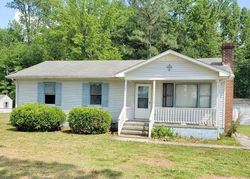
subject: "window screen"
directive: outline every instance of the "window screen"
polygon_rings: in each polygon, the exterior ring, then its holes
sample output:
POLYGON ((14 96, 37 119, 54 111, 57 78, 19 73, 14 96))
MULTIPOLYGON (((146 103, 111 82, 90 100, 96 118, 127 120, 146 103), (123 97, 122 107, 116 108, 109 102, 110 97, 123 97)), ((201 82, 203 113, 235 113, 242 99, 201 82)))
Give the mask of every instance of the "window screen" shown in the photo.
POLYGON ((102 101, 101 102, 102 96, 102 85, 100 84, 91 84, 90 87, 90 104, 93 105, 101 105, 102 101))
POLYGON ((162 106, 165 107, 173 107, 174 93, 174 85, 171 83, 164 83, 163 86, 163 102, 162 106))
POLYGON ((199 87, 199 107, 204 108, 208 108, 212 105, 210 105, 211 97, 211 85, 209 84, 200 84, 199 87))
POLYGON ((176 107, 193 107, 191 108, 197 107, 197 85, 195 84, 177 84, 176 87, 176 107))

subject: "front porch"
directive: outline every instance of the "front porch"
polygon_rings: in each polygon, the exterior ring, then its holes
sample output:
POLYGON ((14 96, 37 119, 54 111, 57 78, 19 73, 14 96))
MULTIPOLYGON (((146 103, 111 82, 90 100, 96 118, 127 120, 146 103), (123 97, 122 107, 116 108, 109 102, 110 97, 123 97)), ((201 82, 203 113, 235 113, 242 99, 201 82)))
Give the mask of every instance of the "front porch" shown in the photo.
MULTIPOLYGON (((151 131, 154 125, 162 124, 173 128, 180 133, 185 133, 188 131, 192 131, 196 134, 197 128, 199 130, 219 131, 220 125, 218 121, 219 109, 218 103, 219 97, 219 90, 220 82, 215 80, 205 81, 174 81, 152 80, 145 81, 133 80, 125 80, 124 85, 124 104, 118 120, 118 135, 122 134, 125 121, 141 121, 147 122, 148 127, 146 128, 148 132, 143 131, 143 134, 147 134, 148 137, 151 137, 151 131), (181 93, 186 90, 190 91, 191 97, 189 101, 187 99, 189 95, 181 93), (173 84, 171 88, 164 88, 164 84, 173 84), (185 107, 185 105, 190 106, 195 106, 193 107, 185 107), (185 90, 181 90, 184 86, 185 90), (182 130, 186 128, 190 130, 182 130)), ((215 132, 216 136, 219 134, 215 132)))

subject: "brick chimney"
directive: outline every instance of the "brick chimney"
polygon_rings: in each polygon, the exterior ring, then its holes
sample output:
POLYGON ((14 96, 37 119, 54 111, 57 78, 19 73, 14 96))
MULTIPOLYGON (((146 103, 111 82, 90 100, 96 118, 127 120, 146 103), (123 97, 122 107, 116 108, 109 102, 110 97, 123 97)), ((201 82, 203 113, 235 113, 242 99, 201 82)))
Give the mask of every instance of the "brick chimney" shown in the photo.
POLYGON ((225 42, 222 46, 222 63, 225 65, 229 65, 233 70, 234 62, 234 46, 233 42, 225 42))
MULTIPOLYGON (((224 131, 226 135, 230 129, 232 124, 233 112, 233 102, 234 80, 232 79, 227 79, 226 81, 226 85, 225 102, 225 126, 224 131)), ((229 65, 232 69, 233 71, 234 65, 234 44, 231 42, 227 42, 222 45, 222 64, 225 65, 229 65)))

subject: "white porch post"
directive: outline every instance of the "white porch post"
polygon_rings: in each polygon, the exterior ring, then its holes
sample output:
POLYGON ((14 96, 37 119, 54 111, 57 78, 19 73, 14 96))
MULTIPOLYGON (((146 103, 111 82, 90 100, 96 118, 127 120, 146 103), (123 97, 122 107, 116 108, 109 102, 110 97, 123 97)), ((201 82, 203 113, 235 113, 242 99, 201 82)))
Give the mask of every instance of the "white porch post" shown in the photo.
POLYGON ((125 80, 124 83, 124 99, 123 108, 118 119, 118 135, 122 134, 121 133, 122 128, 124 123, 128 118, 127 117, 127 79, 123 79, 125 80))
POLYGON ((219 86, 220 88, 219 84, 219 80, 216 80, 216 86, 217 84, 216 89, 217 93, 216 91, 217 95, 216 93, 216 127, 219 128, 218 124, 219 112, 218 114, 219 102, 219 86))
POLYGON ((155 95, 156 91, 156 80, 153 80, 153 93, 152 104, 152 108, 154 111, 155 107, 155 103, 156 93, 155 95))
POLYGON ((126 107, 127 105, 127 79, 125 79, 124 88, 124 102, 123 107, 126 107))
POLYGON ((127 79, 125 79, 124 88, 124 103, 123 107, 125 111, 124 112, 124 116, 126 117, 124 117, 126 121, 128 119, 127 108, 127 79))
POLYGON ((150 116, 149 127, 149 135, 148 135, 150 139, 151 137, 151 133, 154 123, 155 106, 155 100, 156 96, 155 98, 156 94, 156 82, 157 81, 153 80, 153 90, 152 103, 152 107, 150 116))

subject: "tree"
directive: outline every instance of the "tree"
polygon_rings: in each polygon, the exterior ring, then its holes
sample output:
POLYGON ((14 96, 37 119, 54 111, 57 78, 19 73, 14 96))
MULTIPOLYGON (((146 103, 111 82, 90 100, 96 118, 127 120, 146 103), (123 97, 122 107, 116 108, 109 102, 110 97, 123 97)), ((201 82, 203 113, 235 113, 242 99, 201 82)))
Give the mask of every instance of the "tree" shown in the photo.
POLYGON ((220 26, 221 36, 223 41, 230 40, 235 41, 233 42, 238 43, 239 39, 238 38, 240 30, 239 26, 240 18, 240 8, 238 5, 237 0, 228 0, 228 4, 226 8, 224 8, 222 12, 220 14, 220 26))
POLYGON ((236 51, 235 74, 235 96, 243 98, 250 98, 250 77, 249 79, 250 73, 250 11, 245 8, 244 7, 241 11, 240 20, 240 26, 239 24, 240 29, 239 42, 239 46, 236 51))

